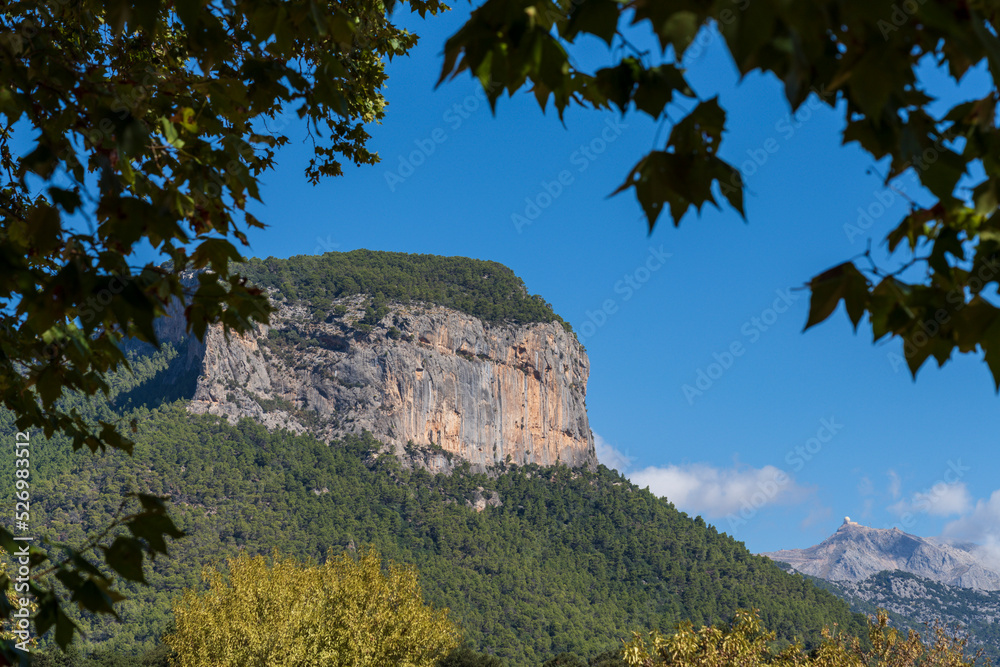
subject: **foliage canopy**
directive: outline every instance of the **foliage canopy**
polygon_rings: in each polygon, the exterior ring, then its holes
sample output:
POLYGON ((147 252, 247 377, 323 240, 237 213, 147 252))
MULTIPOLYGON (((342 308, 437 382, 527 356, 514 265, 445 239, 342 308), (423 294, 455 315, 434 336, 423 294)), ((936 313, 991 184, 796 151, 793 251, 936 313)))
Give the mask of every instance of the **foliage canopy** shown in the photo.
POLYGON ((729 118, 716 97, 704 99, 685 77, 685 53, 701 31, 711 31, 726 48, 741 76, 757 71, 771 75, 794 111, 813 96, 843 116, 843 143, 855 142, 884 166, 886 186, 908 171, 915 174, 926 191, 885 239, 894 267, 878 267, 870 251, 811 278, 812 299, 806 329, 828 318, 842 300, 855 329, 867 313, 876 342, 886 336, 902 338, 905 362, 914 375, 930 356, 942 366, 954 353, 982 353, 1000 391, 1000 309, 988 298, 1000 280, 1000 135, 996 120, 1000 71, 1000 3, 990 0, 972 2, 871 0, 752 0, 484 0, 446 44, 440 81, 467 71, 481 82, 492 106, 505 91, 531 90, 543 111, 551 99, 561 118, 569 105, 645 114, 672 126, 665 139, 635 164, 615 193, 634 191, 651 230, 664 211, 677 226, 687 211, 725 200, 744 216, 744 183, 739 170, 719 155, 729 118), (973 67, 986 67, 992 78, 987 89, 942 111, 932 111, 941 102, 917 74, 936 65, 956 84, 973 67), (592 71, 577 66, 587 36, 604 40, 612 54, 612 64, 592 71), (633 46, 638 36, 659 46, 646 51, 633 46), (677 120, 668 111, 677 100, 687 100, 677 120))
POLYGON ((895 628, 889 626, 887 616, 883 611, 868 620, 867 636, 861 637, 842 632, 825 630, 823 643, 807 653, 800 644, 792 644, 781 650, 774 650, 775 633, 766 631, 756 611, 741 610, 728 627, 707 625, 697 629, 690 623, 682 624, 675 632, 665 636, 655 631, 651 632, 649 645, 637 632, 625 646, 623 652, 625 662, 631 667, 763 667, 767 665, 774 667, 970 667, 983 663, 980 653, 971 654, 967 652, 968 639, 940 625, 932 626, 933 637, 922 638, 918 632, 911 630, 904 636, 895 628))
POLYGON ((522 323, 558 321, 569 327, 542 297, 529 294, 522 280, 509 268, 499 263, 468 258, 363 250, 356 250, 345 253, 333 252, 318 256, 298 256, 287 259, 249 259, 237 269, 255 285, 277 289, 278 297, 306 303, 310 308, 321 309, 328 306, 331 299, 362 294, 377 300, 401 303, 422 302, 450 307, 489 322, 511 322, 522 323))
MULTIPOLYGON (((411 468, 393 456, 375 456, 382 445, 370 437, 350 437, 330 445, 307 435, 273 432, 247 419, 231 425, 221 418, 188 415, 182 402, 164 402, 163 384, 183 371, 187 348, 167 345, 147 357, 132 356, 135 373, 111 377, 111 400, 98 397, 79 406, 107 419, 115 415, 138 421, 135 452, 74 453, 63 435, 39 443, 46 455, 38 458, 35 513, 50 542, 78 544, 113 518, 120 494, 138 488, 173 497, 171 515, 188 536, 171 544, 171 555, 143 565, 146 584, 127 580, 115 586, 130 599, 118 604, 121 623, 87 613, 71 614, 86 636, 81 648, 131 654, 151 651, 170 623, 170 600, 183 589, 199 587, 198 569, 247 548, 249 554, 266 553, 275 545, 298 559, 321 559, 328 550, 371 544, 392 561, 417 565, 427 602, 448 609, 475 650, 491 653, 513 667, 537 665, 565 651, 588 657, 610 650, 637 628, 669 629, 684 619, 699 624, 727 621, 739 607, 755 607, 782 639, 802 638, 810 647, 818 644, 823 626, 835 623, 852 632, 863 632, 863 619, 850 613, 847 605, 800 576, 783 573, 775 564, 750 553, 742 544, 604 468, 594 471, 530 467, 509 468, 492 477, 461 467, 449 476, 411 468), (470 505, 495 493, 503 504, 477 513, 470 505)), ((12 480, 0 475, 0 495, 11 492, 12 480)), ((12 453, 0 449, 0 466, 9 465, 12 453)), ((0 430, 10 424, 11 415, 0 414, 0 430)))
MULTIPOLYGON (((363 165, 375 162, 365 127, 383 117, 384 59, 407 53, 417 37, 391 23, 395 0, 315 0, 226 2, 135 0, 12 0, 0 8, 0 403, 16 415, 16 429, 66 433, 74 448, 132 448, 119 421, 89 420, 62 400, 68 393, 108 393, 107 373, 127 365, 119 344, 127 337, 158 345, 152 322, 178 299, 184 299, 187 329, 200 338, 212 322, 239 331, 267 320, 269 305, 264 294, 230 270, 248 229, 263 226, 247 208, 259 195, 259 180, 275 166, 276 150, 289 140, 283 133, 286 114, 307 122, 315 153, 304 171, 311 181, 340 174, 342 159, 363 165), (149 247, 157 260, 134 267, 135 250, 149 247)), ((159 499, 142 496, 141 507, 124 521, 134 534, 104 551, 112 571, 135 578, 144 556, 165 552, 164 536, 179 536, 159 499)), ((117 598, 106 577, 71 551, 52 571, 85 609, 112 613, 117 598)), ((60 643, 69 642, 74 630, 59 606, 60 594, 35 582, 32 590, 40 600, 39 630, 55 626, 60 643)), ((446 9, 438 0, 410 0, 409 6, 422 14, 446 9)), ((0 527, 0 545, 14 551, 10 533, 0 527)))
POLYGON ((267 667, 277 664, 317 667, 334 664, 358 667, 430 667, 458 645, 459 633, 448 617, 447 609, 437 610, 424 604, 415 569, 390 563, 385 571, 380 555, 370 548, 356 558, 349 554, 335 555, 331 551, 322 565, 306 565, 293 558, 274 555, 271 565, 261 556, 251 557, 243 554, 229 560, 227 570, 211 569, 206 572, 208 591, 189 590, 174 606, 176 629, 164 639, 177 655, 177 667, 267 667))

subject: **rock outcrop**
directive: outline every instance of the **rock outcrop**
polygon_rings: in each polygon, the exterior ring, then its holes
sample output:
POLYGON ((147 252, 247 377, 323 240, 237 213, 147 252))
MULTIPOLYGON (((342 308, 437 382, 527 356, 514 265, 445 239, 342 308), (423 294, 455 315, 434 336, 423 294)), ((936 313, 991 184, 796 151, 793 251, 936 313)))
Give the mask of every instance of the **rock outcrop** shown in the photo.
MULTIPOLYGON (((366 298, 337 299, 321 309, 302 303, 277 302, 269 327, 260 327, 253 335, 225 337, 220 328, 210 328, 203 345, 189 345, 187 363, 201 366, 189 410, 231 418, 250 417, 271 428, 283 427, 298 432, 308 431, 323 439, 367 431, 419 466, 439 471, 449 470, 455 457, 471 462, 479 470, 500 463, 583 466, 594 467, 596 460, 585 404, 589 362, 579 342, 557 322, 521 325, 487 324, 467 314, 439 306, 387 304, 386 313, 378 322, 363 322, 366 298)), ((165 340, 179 340, 183 332, 166 321, 159 326, 165 340)))
POLYGON ((919 631, 926 625, 939 621, 952 625, 958 623, 967 628, 974 628, 978 623, 987 626, 1000 622, 1000 592, 994 591, 974 590, 950 585, 899 571, 894 571, 872 576, 860 582, 838 582, 839 594, 850 602, 855 599, 863 601, 874 607, 884 609, 915 621, 912 626, 919 631))
POLYGON ((776 561, 788 563, 797 571, 831 581, 860 582, 879 572, 897 570, 954 586, 984 590, 1000 590, 1000 574, 982 564, 972 550, 938 540, 911 535, 896 529, 876 529, 846 520, 834 535, 817 545, 804 549, 784 550, 762 554, 776 561))

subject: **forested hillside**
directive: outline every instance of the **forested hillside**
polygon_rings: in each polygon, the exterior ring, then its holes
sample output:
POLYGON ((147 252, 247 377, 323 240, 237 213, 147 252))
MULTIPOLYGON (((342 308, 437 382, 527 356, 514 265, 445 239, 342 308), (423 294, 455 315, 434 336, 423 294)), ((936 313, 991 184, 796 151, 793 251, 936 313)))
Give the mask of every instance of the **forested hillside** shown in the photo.
MULTIPOLYGON (((394 456, 377 454, 378 444, 370 438, 354 438, 326 445, 309 436, 269 431, 247 419, 232 426, 219 418, 187 414, 181 402, 159 404, 157 380, 175 351, 169 347, 151 356, 135 355, 137 376, 127 382, 117 379, 111 401, 89 401, 89 413, 108 418, 119 403, 138 424, 135 454, 73 452, 66 442, 33 440, 33 520, 38 533, 56 541, 78 544, 111 519, 123 493, 133 490, 171 495, 175 519, 188 536, 173 543, 169 559, 159 559, 148 577, 153 587, 122 586, 132 599, 121 606, 122 624, 83 619, 90 643, 127 653, 151 649, 170 621, 170 598, 185 586, 197 586, 202 565, 217 562, 241 549, 254 553, 281 552, 320 559, 329 550, 374 543, 387 557, 417 565, 428 600, 451 608, 474 648, 502 657, 511 665, 537 665, 563 651, 587 657, 614 648, 635 629, 668 629, 683 618, 699 623, 728 620, 737 608, 759 607, 765 622, 784 638, 801 637, 815 643, 823 626, 836 622, 846 630, 860 631, 864 627, 835 596, 749 552, 737 542, 603 467, 596 472, 531 467, 511 468, 491 476, 462 470, 449 476, 405 470, 394 456), (477 511, 471 504, 496 494, 502 504, 477 511)), ((11 476, 0 476, 0 492, 10 494, 11 476)))
POLYGON ((315 256, 297 256, 286 259, 251 259, 237 269, 257 286, 277 289, 276 297, 309 303, 312 308, 322 310, 335 298, 362 295, 398 303, 425 302, 453 308, 489 322, 505 321, 519 323, 560 321, 568 330, 569 326, 541 296, 529 294, 522 280, 509 268, 496 262, 465 258, 363 250, 333 252, 315 256))

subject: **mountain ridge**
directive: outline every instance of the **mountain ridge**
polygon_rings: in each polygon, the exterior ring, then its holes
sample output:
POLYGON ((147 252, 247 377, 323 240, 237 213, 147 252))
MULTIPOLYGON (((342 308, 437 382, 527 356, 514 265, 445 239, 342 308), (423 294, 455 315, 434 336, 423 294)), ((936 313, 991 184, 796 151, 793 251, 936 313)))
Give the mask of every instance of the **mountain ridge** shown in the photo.
MULTIPOLYGON (((156 322, 165 339, 159 349, 138 342, 126 349, 132 372, 111 375, 109 395, 68 397, 87 419, 136 424, 134 452, 75 453, 63 436, 32 439, 39 456, 33 472, 33 510, 41 536, 53 543, 81 543, 111 520, 125 491, 171 495, 170 513, 187 537, 170 543, 170 556, 146 564, 149 587, 123 580, 122 624, 73 612, 87 633, 88 649, 121 656, 153 649, 170 622, 170 599, 184 588, 198 588, 200 568, 241 551, 266 555, 276 549, 297 557, 321 560, 325 554, 371 543, 390 559, 417 566, 427 600, 451 608, 474 648, 501 657, 512 667, 530 667, 566 651, 589 656, 616 649, 633 631, 670 630, 679 621, 707 624, 729 622, 738 608, 756 608, 781 640, 818 644, 824 626, 861 633, 865 622, 837 597, 749 552, 744 545, 595 462, 585 403, 589 360, 570 330, 506 273, 479 273, 480 264, 449 259, 439 265, 421 256, 418 277, 389 295, 377 271, 362 271, 353 288, 345 275, 280 273, 296 292, 266 284, 277 306, 271 325, 229 340, 214 327, 203 342, 186 335, 180 316, 156 322), (479 425, 500 414, 504 448, 494 453, 485 442, 463 453, 463 438, 410 442, 396 417, 432 415, 457 406, 479 425), (531 425, 571 425, 578 466, 557 447, 539 446, 531 425), (423 382, 419 402, 398 399, 423 382)), ((12 493, 13 478, 0 476, 0 492, 12 493)), ((0 422, 12 429, 15 416, 0 410, 0 422)), ((409 258, 387 258, 405 268, 409 258)), ((0 459, 13 466, 9 450, 0 459)))
POLYGON ((883 571, 901 571, 953 586, 991 591, 1000 590, 1000 574, 984 565, 975 554, 972 545, 958 544, 909 534, 897 529, 881 529, 864 526, 845 518, 844 522, 833 535, 817 545, 803 549, 780 550, 761 554, 777 561, 787 563, 799 572, 831 581, 859 582, 883 571))

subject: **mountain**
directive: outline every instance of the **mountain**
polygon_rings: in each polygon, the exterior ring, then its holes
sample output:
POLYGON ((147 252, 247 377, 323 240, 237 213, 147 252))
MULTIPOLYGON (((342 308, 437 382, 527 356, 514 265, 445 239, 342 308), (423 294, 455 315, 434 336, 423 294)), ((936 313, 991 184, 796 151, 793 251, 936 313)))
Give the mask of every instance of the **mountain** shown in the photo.
MULTIPOLYGON (((159 558, 145 569, 149 587, 122 581, 121 623, 80 615, 96 665, 161 664, 115 658, 153 650, 170 621, 170 600, 186 587, 200 587, 200 570, 240 551, 268 554, 275 550, 313 560, 371 543, 393 560, 416 565, 427 600, 450 608, 474 648, 502 658, 509 667, 538 665, 561 652, 592 656, 617 648, 633 631, 727 621, 738 608, 755 608, 782 639, 816 644, 825 625, 861 634, 865 624, 845 603, 799 574, 788 574, 736 541, 595 462, 585 406, 588 358, 568 327, 506 267, 478 260, 360 252, 249 262, 247 273, 270 293, 277 309, 270 327, 229 340, 213 329, 202 343, 185 335, 177 317, 157 323, 165 342, 158 350, 138 343, 125 347, 133 372, 112 375, 110 395, 65 399, 89 419, 137 424, 135 452, 75 453, 64 438, 33 438, 32 515, 39 534, 51 541, 78 545, 110 521, 126 491, 171 495, 171 514, 187 536, 170 544, 170 558, 159 558)), ((13 493, 13 476, 0 476, 0 493, 13 493)), ((13 465, 11 449, 0 449, 0 465, 13 465)), ((0 423, 10 431, 14 415, 0 412, 0 423)))
POLYGON ((787 563, 799 572, 831 581, 858 582, 883 571, 898 571, 906 572, 934 581, 960 587, 984 590, 1000 590, 1000 574, 981 563, 974 552, 974 545, 960 545, 908 534, 898 529, 878 529, 864 526, 846 519, 834 534, 819 544, 805 549, 782 550, 763 554, 776 561, 787 563))
POLYGON ((828 590, 849 603, 853 611, 870 615, 881 609, 888 611, 892 625, 904 630, 912 629, 924 634, 928 627, 937 622, 953 627, 957 625, 968 635, 973 650, 981 648, 995 664, 1000 655, 1000 575, 978 559, 974 545, 951 544, 940 540, 907 534, 897 529, 877 529, 864 526, 846 519, 834 535, 815 546, 805 549, 782 550, 765 554, 787 571, 806 575, 817 585, 828 590))
MULTIPOLYGON (((190 414, 182 401, 150 411, 136 410, 139 427, 134 455, 74 453, 65 442, 39 442, 32 507, 35 524, 49 539, 78 544, 116 513, 121 491, 137 488, 171 495, 171 514, 188 537, 171 542, 169 558, 160 558, 146 571, 151 587, 122 583, 129 600, 121 606, 122 624, 90 617, 81 620, 91 646, 125 653, 152 648, 170 621, 170 601, 183 587, 198 587, 201 568, 243 551, 268 554, 273 550, 320 560, 327 553, 372 544, 388 557, 417 566, 427 600, 450 608, 476 649, 502 657, 508 666, 535 666, 564 651, 589 656, 615 649, 632 632, 655 628, 666 631, 685 618, 699 624, 728 620, 737 608, 758 607, 767 624, 787 640, 797 635, 813 646, 823 627, 834 623, 855 633, 864 627, 835 596, 747 551, 743 545, 601 466, 596 470, 516 465, 490 474, 473 472, 466 462, 447 474, 405 468, 395 456, 377 455, 381 444, 369 437, 349 436, 328 446, 310 435, 268 430, 246 418, 231 425, 222 417, 190 414)), ((13 483, 0 479, 3 492, 13 483)))
MULTIPOLYGON (((191 345, 183 361, 182 374, 198 374, 189 410, 236 419, 246 416, 267 425, 328 439, 369 432, 398 456, 405 456, 407 445, 436 446, 442 453, 427 463, 445 470, 448 454, 471 462, 478 471, 504 462, 595 468, 596 458, 585 406, 589 360, 573 333, 537 298, 529 298, 522 282, 502 265, 465 259, 359 251, 280 261, 252 262, 245 271, 268 290, 275 308, 269 324, 246 336, 225 336, 220 327, 210 328, 203 344, 191 345)), ((160 338, 181 346, 187 337, 177 318, 166 318, 157 325, 160 338)))
POLYGON ((852 611, 872 615, 880 609, 887 611, 892 625, 904 631, 912 629, 924 635, 933 624, 942 623, 952 628, 959 627, 968 637, 972 652, 981 649, 994 665, 1000 658, 1000 591, 985 591, 949 585, 897 570, 880 572, 859 582, 844 581, 834 582, 813 578, 814 583, 848 602, 852 611))

